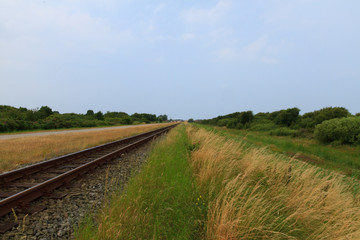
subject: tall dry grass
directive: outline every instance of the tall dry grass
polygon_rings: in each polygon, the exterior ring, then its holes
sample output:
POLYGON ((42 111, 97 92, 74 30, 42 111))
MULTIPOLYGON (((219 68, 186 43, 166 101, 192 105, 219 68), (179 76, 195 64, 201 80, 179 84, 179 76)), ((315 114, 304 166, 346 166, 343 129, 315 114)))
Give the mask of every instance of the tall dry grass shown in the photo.
POLYGON ((137 126, 126 128, 104 130, 84 132, 60 134, 55 135, 41 136, 27 137, 12 139, 0 140, 0 173, 6 171, 13 169, 17 166, 23 164, 36 162, 41 160, 53 158, 54 157, 81 150, 108 142, 114 141, 126 137, 165 126, 166 124, 157 124, 159 125, 137 126))
POLYGON ((324 171, 318 168, 293 159, 286 159, 272 154, 263 149, 257 149, 247 148, 243 143, 230 140, 203 129, 189 126, 187 130, 190 139, 195 149, 192 153, 191 162, 202 192, 206 195, 209 201, 208 216, 206 224, 206 239, 360 239, 360 196, 353 191, 354 184, 345 183, 344 178, 334 173, 324 171))

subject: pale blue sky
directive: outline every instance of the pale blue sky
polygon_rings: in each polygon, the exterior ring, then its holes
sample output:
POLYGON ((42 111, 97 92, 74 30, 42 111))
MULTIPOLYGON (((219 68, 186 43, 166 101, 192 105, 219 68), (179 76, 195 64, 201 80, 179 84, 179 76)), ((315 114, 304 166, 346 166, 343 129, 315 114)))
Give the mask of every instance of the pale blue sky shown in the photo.
POLYGON ((61 112, 85 113, 89 109, 105 111, 143 112, 168 115, 172 118, 209 118, 237 111, 252 110, 256 112, 273 111, 291 107, 299 107, 303 113, 329 106, 344 106, 354 113, 360 112, 360 1, 354 0, 206 0, 194 1, 66 0, 0 0, 0 104, 33 108, 47 105, 61 112))

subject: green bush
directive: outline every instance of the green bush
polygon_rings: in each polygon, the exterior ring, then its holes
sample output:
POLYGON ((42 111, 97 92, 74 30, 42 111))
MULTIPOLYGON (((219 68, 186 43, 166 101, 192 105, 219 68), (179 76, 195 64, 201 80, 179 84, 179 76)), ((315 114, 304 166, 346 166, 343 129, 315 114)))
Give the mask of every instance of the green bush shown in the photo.
POLYGON ((300 109, 296 108, 289 108, 289 109, 272 112, 270 115, 270 117, 276 124, 289 127, 290 126, 296 122, 298 120, 300 109))
POLYGON ((231 119, 222 119, 217 122, 217 126, 223 127, 224 126, 228 126, 226 125, 230 122, 228 121, 231 121, 231 119))
POLYGON ((273 121, 265 119, 261 119, 254 121, 250 126, 250 130, 255 131, 268 131, 273 130, 279 127, 279 126, 274 123, 273 121))
POLYGON ((334 142, 342 144, 352 144, 360 142, 360 117, 347 117, 349 118, 334 119, 328 120, 316 126, 315 131, 315 138, 324 143, 330 143, 334 142))
POLYGON ((291 136, 296 137, 298 135, 298 131, 296 130, 291 129, 289 128, 284 127, 276 129, 270 131, 270 135, 279 136, 291 136))
POLYGON ((239 116, 239 119, 242 125, 244 125, 251 122, 252 120, 253 122, 254 116, 252 111, 247 111, 245 112, 241 112, 239 116))
POLYGON ((226 127, 230 129, 236 129, 238 124, 238 120, 234 119, 231 119, 227 121, 226 127))
POLYGON ((122 116, 121 123, 121 124, 125 124, 128 125, 132 124, 132 119, 128 116, 124 116, 123 118, 122 116))
POLYGON ((301 118, 299 123, 300 127, 305 128, 312 128, 326 120, 328 120, 336 118, 342 118, 347 117, 351 115, 347 109, 342 107, 328 107, 313 112, 305 113, 301 118))

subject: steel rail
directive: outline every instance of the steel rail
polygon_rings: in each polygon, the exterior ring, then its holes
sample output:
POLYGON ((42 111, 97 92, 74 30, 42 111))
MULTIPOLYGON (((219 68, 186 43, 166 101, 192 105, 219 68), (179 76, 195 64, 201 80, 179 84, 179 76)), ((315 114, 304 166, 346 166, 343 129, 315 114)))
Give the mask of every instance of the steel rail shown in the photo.
MULTIPOLYGON (((12 209, 19 206, 23 206, 32 201, 48 193, 66 183, 67 183, 91 170, 104 163, 115 158, 121 154, 126 152, 139 146, 149 141, 155 137, 163 133, 168 131, 177 125, 172 125, 167 127, 159 129, 132 137, 136 139, 140 136, 146 136, 146 137, 119 149, 98 158, 76 168, 43 182, 36 185, 13 195, 0 201, 0 217, 3 216, 12 211, 12 209)), ((75 153, 64 156, 73 156, 78 153, 75 153)), ((37 167, 41 166, 41 164, 36 164, 37 167)), ((127 140, 131 139, 131 137, 126 139, 127 140)), ((80 152, 87 152, 85 150, 80 152)), ((30 166, 25 168, 30 168, 30 166)), ((104 144, 103 146, 108 144, 104 144)))

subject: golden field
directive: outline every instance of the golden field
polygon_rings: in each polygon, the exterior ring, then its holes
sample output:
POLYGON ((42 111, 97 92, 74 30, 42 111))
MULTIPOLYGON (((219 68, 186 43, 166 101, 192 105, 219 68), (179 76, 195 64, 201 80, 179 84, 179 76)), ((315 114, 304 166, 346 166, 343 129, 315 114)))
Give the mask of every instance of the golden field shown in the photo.
POLYGON ((42 136, 26 137, 12 139, 0 140, 0 173, 11 170, 22 164, 32 163, 43 160, 52 158, 73 152, 79 151, 84 149, 130 136, 156 129, 168 125, 168 123, 162 124, 129 127, 129 128, 114 129, 94 131, 62 134, 42 136))

